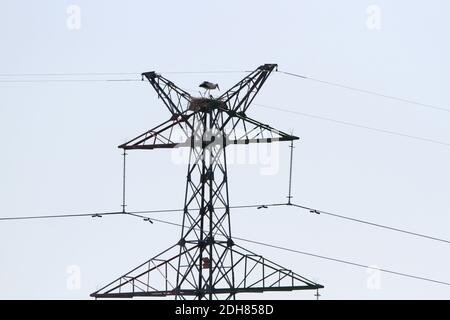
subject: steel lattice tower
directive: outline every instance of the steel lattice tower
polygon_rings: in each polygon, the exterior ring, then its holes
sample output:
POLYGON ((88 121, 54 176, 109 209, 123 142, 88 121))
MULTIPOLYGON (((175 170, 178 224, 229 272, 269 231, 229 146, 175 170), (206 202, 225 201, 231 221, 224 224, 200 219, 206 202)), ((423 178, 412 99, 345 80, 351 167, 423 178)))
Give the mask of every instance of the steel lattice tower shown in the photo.
POLYGON ((265 64, 256 69, 219 97, 194 97, 157 73, 147 72, 142 74, 150 83, 171 114, 170 119, 119 147, 125 150, 188 147, 190 152, 184 203, 184 210, 180 240, 176 244, 90 295, 96 298, 107 298, 147 296, 160 297, 173 295, 177 299, 217 299, 221 298, 234 299, 237 293, 318 289, 323 287, 236 244, 233 240, 231 234, 230 211, 227 172, 226 147, 233 144, 270 143, 278 141, 291 141, 299 138, 280 131, 252 119, 246 115, 246 111, 268 77, 278 65, 272 64, 265 64))

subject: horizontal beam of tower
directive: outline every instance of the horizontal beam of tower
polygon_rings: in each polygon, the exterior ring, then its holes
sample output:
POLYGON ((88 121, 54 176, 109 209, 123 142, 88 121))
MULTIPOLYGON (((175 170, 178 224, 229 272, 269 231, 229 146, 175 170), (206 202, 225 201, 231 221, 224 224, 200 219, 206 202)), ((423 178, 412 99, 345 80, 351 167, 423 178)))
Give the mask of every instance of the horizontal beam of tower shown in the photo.
MULTIPOLYGON (((146 292, 124 293, 120 293, 98 294, 92 296, 98 298, 122 298, 145 297, 162 297, 179 295, 188 296, 195 296, 199 293, 195 290, 181 290, 177 292, 171 291, 160 291, 146 292)), ((285 292, 290 291, 322 289, 325 288, 321 285, 314 286, 297 286, 275 287, 261 287, 237 289, 231 291, 236 294, 241 293, 252 293, 275 292, 285 292)), ((211 291, 214 294, 230 294, 230 289, 216 289, 211 291)))
MULTIPOLYGON (((199 133, 195 124, 203 115, 205 111, 200 110, 172 119, 172 118, 119 146, 119 148, 126 149, 147 149, 192 147, 201 147, 209 144, 213 142, 220 143, 224 146, 236 144, 267 143, 297 140, 299 138, 276 129, 242 114, 220 107, 207 110, 214 111, 221 119, 226 118, 227 126, 218 130, 218 135, 214 136, 214 140, 207 140, 212 138, 213 132, 199 133), (222 138, 225 133, 226 139, 222 138)), ((207 98, 205 104, 209 102, 207 98)), ((210 103, 215 103, 212 99, 210 103)))
MULTIPOLYGON (((144 297, 187 296, 199 296, 199 288, 177 288, 171 281, 174 275, 184 273, 177 268, 177 261, 181 255, 191 255, 198 251, 198 247, 192 247, 187 251, 177 254, 172 254, 176 249, 176 244, 165 251, 140 265, 91 295, 96 298, 121 298, 144 297)), ((229 273, 232 266, 236 274, 236 287, 214 287, 207 292, 213 295, 225 295, 230 296, 240 293, 259 293, 267 291, 276 292, 322 289, 323 286, 297 274, 271 261, 240 246, 236 245, 232 250, 235 257, 234 265, 226 267, 220 274, 218 282, 229 273)))
MULTIPOLYGON (((143 150, 147 149, 168 148, 194 147, 201 145, 201 142, 189 143, 191 142, 186 142, 182 143, 174 143, 143 145, 121 145, 120 148, 127 150, 137 149, 141 149, 143 150)), ((231 139, 226 139, 224 146, 231 145, 236 145, 258 143, 266 143, 277 142, 290 141, 300 139, 297 137, 281 137, 279 138, 271 138, 241 139, 237 140, 231 139)), ((214 143, 214 141, 208 140, 204 140, 203 143, 208 144, 214 143)))

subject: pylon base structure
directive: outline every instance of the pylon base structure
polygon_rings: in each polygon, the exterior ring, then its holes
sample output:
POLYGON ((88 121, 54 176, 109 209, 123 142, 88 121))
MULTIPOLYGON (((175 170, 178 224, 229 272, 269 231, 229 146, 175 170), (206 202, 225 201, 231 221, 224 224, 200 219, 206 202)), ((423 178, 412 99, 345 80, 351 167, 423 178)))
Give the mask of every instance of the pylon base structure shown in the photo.
POLYGON ((208 97, 194 97, 157 73, 149 72, 143 74, 156 91, 172 115, 169 120, 120 146, 123 150, 189 147, 189 158, 182 225, 180 240, 173 246, 127 273, 91 295, 96 298, 162 297, 173 296, 177 299, 235 299, 237 293, 251 293, 269 291, 318 290, 324 287, 236 244, 232 239, 231 232, 226 153, 226 148, 231 145, 257 143, 272 143, 278 141, 292 141, 298 138, 275 129, 248 117, 246 111, 271 72, 277 67, 273 64, 267 64, 259 67, 218 98, 208 97))
POLYGON ((202 250, 199 246, 195 246, 180 254, 175 253, 180 245, 176 244, 160 254, 145 262, 136 268, 112 282, 100 291, 91 296, 98 298, 160 297, 172 296, 181 297, 206 298, 210 296, 217 299, 223 294, 227 300, 239 293, 260 293, 266 291, 283 291, 321 289, 323 287, 281 266, 235 244, 233 248, 228 250, 228 255, 233 256, 234 264, 229 266, 221 266, 221 271, 217 273, 213 283, 213 287, 198 288, 196 278, 185 279, 185 287, 178 287, 169 279, 176 279, 185 275, 189 266, 185 266, 178 271, 179 260, 197 260, 193 258, 202 250), (232 281, 234 277, 234 286, 232 281))

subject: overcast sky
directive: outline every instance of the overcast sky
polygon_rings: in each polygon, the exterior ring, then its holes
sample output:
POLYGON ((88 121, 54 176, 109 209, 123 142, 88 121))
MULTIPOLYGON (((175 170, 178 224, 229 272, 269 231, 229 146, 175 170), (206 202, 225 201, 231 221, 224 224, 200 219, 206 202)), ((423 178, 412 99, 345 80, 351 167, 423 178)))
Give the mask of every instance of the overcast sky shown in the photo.
MULTIPOLYGON (((164 1, 108 1, 3 1, 0 5, 0 74, 29 73, 117 72, 138 73, 155 69, 182 87, 193 90, 205 79, 219 84, 224 91, 246 74, 172 74, 167 71, 251 70, 264 63, 277 63, 281 70, 430 104, 450 109, 450 44, 450 2, 438 1, 164 1)), ((253 106, 247 112, 250 117, 301 137, 295 146, 293 178, 294 201, 303 205, 447 239, 449 239, 450 175, 450 112, 378 97, 275 73, 269 79, 254 102, 297 112, 304 115, 253 106), (440 144, 314 118, 304 114, 445 142, 440 144)), ((1 217, 120 210, 122 165, 119 144, 166 120, 170 116, 147 82, 0 82, 0 212, 1 217)), ((156 223, 152 225, 130 217, 83 218, 0 222, 0 298, 26 298, 87 299, 92 292, 178 241, 180 231, 177 227, 156 223)), ((335 258, 450 282, 450 245, 282 206, 265 210, 248 209, 232 211, 233 235, 335 258)), ((324 285, 322 299, 450 299, 450 287, 373 271, 238 241, 243 246, 324 285)), ((173 160, 174 154, 167 150, 129 152, 128 189, 128 210, 182 208, 184 197, 186 166, 173 160)), ((286 201, 290 149, 286 143, 273 147, 272 157, 229 164, 230 205, 286 201)), ((313 292, 254 294, 245 298, 314 299, 313 292)), ((153 216, 180 223, 180 213, 164 213, 153 216)), ((0 80, 21 78, 1 76, 0 80)))

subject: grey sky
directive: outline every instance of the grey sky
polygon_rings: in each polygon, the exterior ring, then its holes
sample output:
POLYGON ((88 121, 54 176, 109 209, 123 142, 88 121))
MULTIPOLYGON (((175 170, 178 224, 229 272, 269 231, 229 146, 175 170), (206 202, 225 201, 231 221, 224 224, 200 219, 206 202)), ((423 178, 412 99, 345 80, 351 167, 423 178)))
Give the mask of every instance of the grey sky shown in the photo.
MULTIPOLYGON (((147 71, 250 70, 264 63, 279 63, 279 69, 450 108, 449 1, 354 1, 134 1, 132 6, 124 1, 2 1, 0 5, 0 73, 140 72, 147 71), (81 8, 81 29, 67 29, 67 6, 74 4, 81 8), (368 29, 366 8, 376 4, 381 10, 380 30, 368 29)), ((0 83, 0 186, 1 216, 12 216, 121 210, 121 157, 117 145, 167 119, 169 114, 146 82, 0 83)), ((300 204, 449 239, 450 147, 390 135, 253 106, 248 113, 251 117, 299 136, 294 155, 294 200, 300 204)), ((56 220, 0 222, 0 298, 87 298, 88 294, 179 240, 179 228, 157 224, 151 225, 129 217, 108 217, 56 220), (74 290, 67 289, 67 266, 80 266, 81 288, 74 290)), ((275 208, 263 212, 251 209, 232 212, 233 234, 305 251, 419 275, 449 282, 449 245, 285 208, 275 208)), ((270 78, 255 102, 450 143, 450 112, 438 111, 277 74, 270 78)), ((245 243, 240 244, 324 285, 323 299, 450 298, 449 287, 381 273, 380 289, 367 288, 368 274, 365 270, 245 243)), ((131 152, 129 157, 128 210, 178 208, 183 204, 185 166, 172 163, 170 151, 131 152)), ((274 175, 262 175, 258 164, 238 164, 229 166, 232 205, 284 201, 287 191, 289 147, 282 143, 277 154, 281 169, 274 175)), ((202 80, 218 82, 223 91, 245 75, 233 74, 165 74, 179 86, 194 90, 202 80)), ((252 295, 247 298, 314 299, 313 292, 252 295)), ((154 216, 177 222, 182 218, 175 212, 154 216)))

